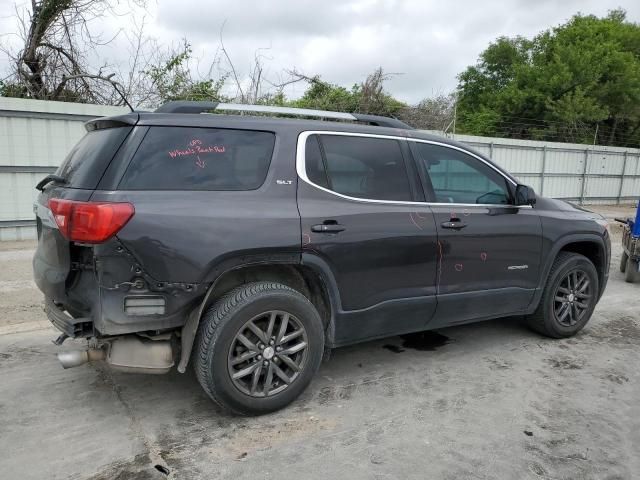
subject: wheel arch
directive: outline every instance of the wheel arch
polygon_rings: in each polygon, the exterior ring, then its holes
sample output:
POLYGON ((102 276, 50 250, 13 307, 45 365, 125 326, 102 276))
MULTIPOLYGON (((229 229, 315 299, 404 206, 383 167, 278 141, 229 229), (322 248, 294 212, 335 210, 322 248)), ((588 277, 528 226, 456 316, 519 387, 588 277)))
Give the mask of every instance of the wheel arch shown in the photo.
POLYGON ((566 251, 580 254, 586 257, 593 262, 598 274, 599 286, 598 298, 602 295, 606 283, 608 268, 608 257, 604 239, 600 236, 595 234, 572 234, 563 237, 556 241, 548 255, 546 257, 547 259, 542 270, 538 287, 529 307, 530 312, 535 310, 541 299, 544 288, 553 264, 560 252, 566 251))
POLYGON ((182 329, 181 340, 182 351, 178 371, 184 373, 190 357, 201 316, 205 309, 212 304, 225 293, 242 284, 258 281, 270 281, 281 283, 302 293, 314 306, 318 311, 322 320, 325 334, 325 345, 333 345, 334 329, 334 319, 339 303, 334 278, 327 276, 327 269, 312 261, 308 263, 259 263, 237 264, 231 268, 223 271, 216 277, 212 279, 212 283, 201 301, 195 306, 182 329))
POLYGON ((325 284, 315 270, 301 264, 262 264, 258 265, 245 265, 225 272, 219 276, 211 286, 211 292, 203 302, 205 309, 225 293, 239 285, 257 281, 271 281, 283 284, 300 292, 316 307, 323 321, 325 328, 329 323, 331 316, 331 304, 328 291, 325 284))
POLYGON ((594 265, 598 274, 599 285, 602 287, 606 271, 606 252, 603 241, 599 243, 591 240, 585 240, 581 241, 572 241, 563 245, 557 253, 559 253, 563 251, 577 253, 582 255, 589 259, 594 265))

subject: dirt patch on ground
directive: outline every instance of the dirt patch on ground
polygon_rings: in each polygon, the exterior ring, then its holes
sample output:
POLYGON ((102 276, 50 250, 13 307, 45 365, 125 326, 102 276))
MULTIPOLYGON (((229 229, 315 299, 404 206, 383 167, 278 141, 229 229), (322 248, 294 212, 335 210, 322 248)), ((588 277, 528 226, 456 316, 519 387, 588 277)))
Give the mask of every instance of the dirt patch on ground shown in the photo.
POLYGON ((627 345, 640 345, 640 321, 636 318, 626 315, 622 315, 606 322, 599 323, 589 330, 589 335, 591 338, 612 343, 627 345))

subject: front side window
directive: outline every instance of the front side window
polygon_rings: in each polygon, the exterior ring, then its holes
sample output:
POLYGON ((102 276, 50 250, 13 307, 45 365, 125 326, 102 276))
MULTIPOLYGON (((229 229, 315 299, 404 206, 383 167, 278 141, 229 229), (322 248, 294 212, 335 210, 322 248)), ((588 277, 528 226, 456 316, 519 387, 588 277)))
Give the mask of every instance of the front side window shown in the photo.
POLYGON ((275 137, 273 133, 257 131, 208 128, 176 127, 150 127, 128 168, 119 186, 122 190, 250 190, 259 188, 264 182, 268 171, 274 147, 275 137))
POLYGON ((477 159, 463 152, 450 148, 437 145, 422 143, 414 143, 419 153, 419 164, 426 176, 431 182, 435 196, 435 201, 439 203, 485 204, 510 204, 510 197, 505 178, 497 172, 477 159))
POLYGON ((378 200, 401 201, 412 201, 411 192, 406 169, 399 142, 393 139, 335 135, 313 135, 308 138, 307 142, 305 162, 307 176, 312 182, 341 194, 357 198, 378 200), (311 140, 318 141, 318 148, 313 144, 311 140))

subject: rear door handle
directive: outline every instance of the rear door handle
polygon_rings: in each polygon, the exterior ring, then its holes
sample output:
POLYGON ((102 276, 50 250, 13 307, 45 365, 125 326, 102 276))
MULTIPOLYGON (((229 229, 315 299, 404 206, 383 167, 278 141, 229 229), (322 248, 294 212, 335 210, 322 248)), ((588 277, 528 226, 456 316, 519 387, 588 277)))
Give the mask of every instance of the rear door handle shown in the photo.
POLYGON ((323 233, 337 233, 341 232, 345 230, 345 226, 338 224, 318 224, 312 226, 311 229, 312 232, 323 233))
POLYGON ((466 227, 468 225, 467 224, 458 220, 459 221, 450 221, 444 222, 441 224, 442 228, 458 230, 460 230, 466 227))

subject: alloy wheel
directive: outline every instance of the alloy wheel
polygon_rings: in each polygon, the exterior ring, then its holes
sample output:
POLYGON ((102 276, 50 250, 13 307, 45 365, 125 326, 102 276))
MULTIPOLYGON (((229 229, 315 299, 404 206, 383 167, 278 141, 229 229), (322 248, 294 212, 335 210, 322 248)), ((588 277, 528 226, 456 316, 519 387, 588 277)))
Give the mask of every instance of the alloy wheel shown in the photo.
POLYGON ((253 397, 265 397, 274 395, 283 391, 295 381, 305 367, 308 354, 308 342, 307 333, 302 323, 294 316, 287 312, 274 310, 265 312, 256 316, 244 324, 235 335, 230 347, 228 357, 228 372, 234 385, 242 392, 253 397))
POLYGON ((587 273, 580 269, 574 269, 565 275, 559 283, 554 296, 553 308, 555 320, 565 327, 570 327, 576 325, 586 314, 591 304, 593 295, 592 284, 587 273))

